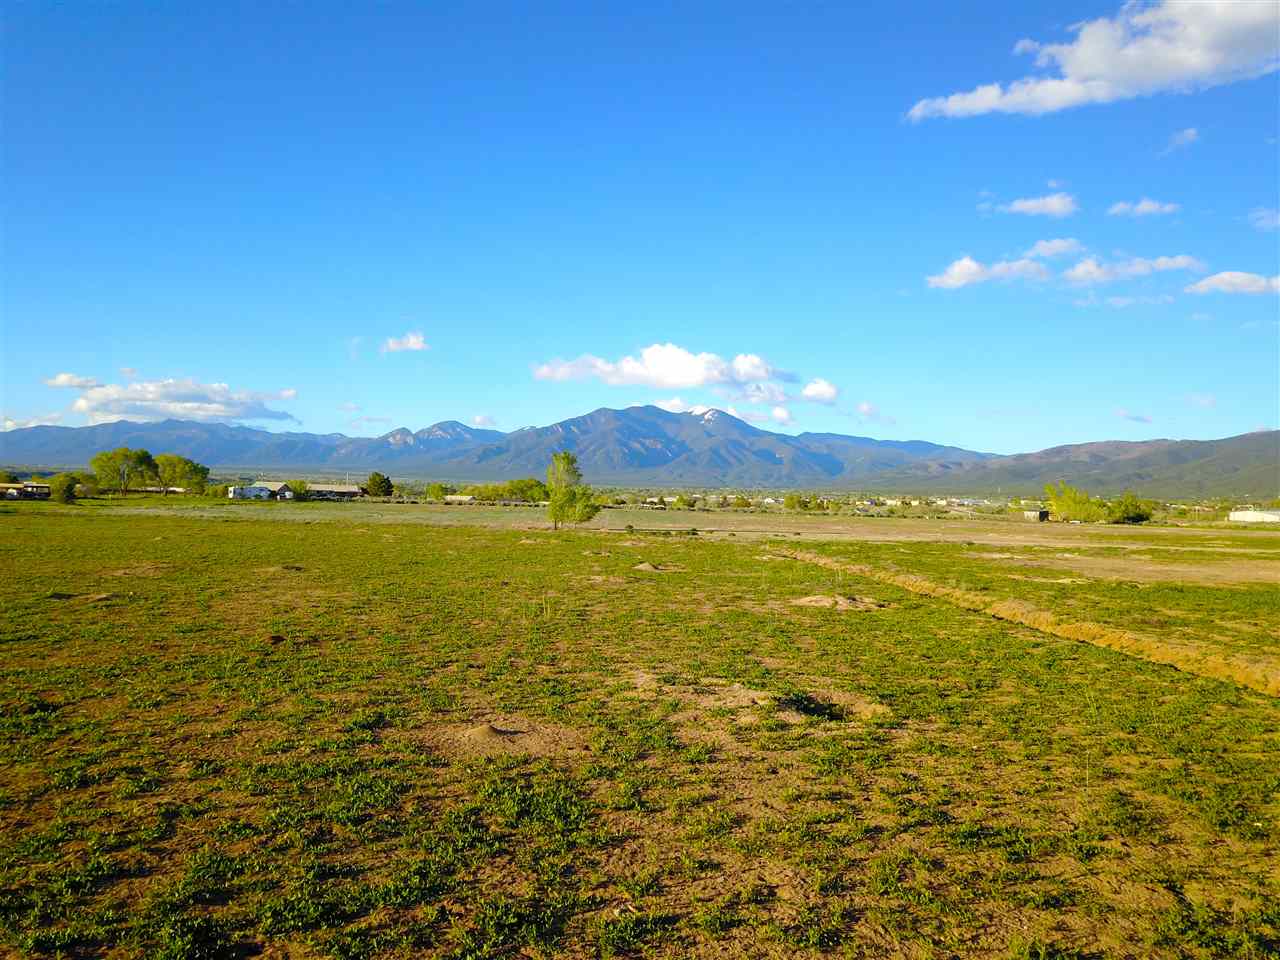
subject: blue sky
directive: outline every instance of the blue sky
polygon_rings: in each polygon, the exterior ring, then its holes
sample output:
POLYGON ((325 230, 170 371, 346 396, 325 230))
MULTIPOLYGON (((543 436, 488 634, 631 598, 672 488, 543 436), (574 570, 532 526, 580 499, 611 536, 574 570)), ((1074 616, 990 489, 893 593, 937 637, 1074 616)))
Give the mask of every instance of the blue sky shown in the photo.
POLYGON ((510 429, 638 402, 729 408, 772 429, 925 439, 1004 453, 1088 440, 1224 436, 1278 425, 1280 388, 1277 114, 1280 5, 987 3, 979 5, 604 4, 8 5, 4 23, 0 411, 6 426, 179 416, 365 436, 452 418, 510 429))

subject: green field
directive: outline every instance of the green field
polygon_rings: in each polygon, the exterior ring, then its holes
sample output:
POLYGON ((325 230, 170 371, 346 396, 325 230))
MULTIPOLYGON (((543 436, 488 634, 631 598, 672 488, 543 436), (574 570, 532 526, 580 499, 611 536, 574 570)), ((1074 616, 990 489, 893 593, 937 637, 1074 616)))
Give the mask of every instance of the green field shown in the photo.
POLYGON ((0 953, 74 957, 913 957, 1280 957, 1280 699, 1214 674, 1216 663, 1246 659, 1263 682, 1280 670, 1279 534, 1224 530, 1124 530, 1002 523, 798 519, 605 511, 589 529, 551 532, 533 511, 348 505, 139 504, 135 506, 22 504, 0 508, 0 953), (1177 668, 1003 620, 893 581, 903 577, 1205 651, 1177 668), (802 554, 868 570, 864 575, 791 557, 802 554))

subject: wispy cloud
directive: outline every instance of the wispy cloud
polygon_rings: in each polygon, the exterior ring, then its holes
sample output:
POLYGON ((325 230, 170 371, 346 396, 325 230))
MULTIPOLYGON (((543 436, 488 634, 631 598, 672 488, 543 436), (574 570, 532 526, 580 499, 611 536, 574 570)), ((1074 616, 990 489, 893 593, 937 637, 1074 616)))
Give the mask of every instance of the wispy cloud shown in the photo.
POLYGON ((1114 17, 1093 19, 1069 27, 1075 38, 1063 43, 1042 43, 1028 38, 1017 41, 1013 54, 1033 56, 1036 68, 1047 72, 1028 75, 1010 84, 990 83, 962 92, 919 100, 906 114, 914 123, 933 117, 968 117, 992 113, 1040 115, 1089 104, 1103 104, 1163 93, 1184 93, 1257 77, 1275 71, 1280 57, 1280 5, 1268 2, 1188 3, 1165 0, 1155 3, 1125 3, 1114 17))
POLYGON ((1155 273, 1174 271, 1186 271, 1197 272, 1206 269, 1204 264, 1193 256, 1182 254, 1150 258, 1136 257, 1113 263, 1104 263, 1093 257, 1084 259, 1062 273, 1063 278, 1074 285, 1085 286, 1108 283, 1120 279, 1145 276, 1155 273))
POLYGON ((1188 395, 1188 401, 1193 405, 1202 408, 1214 408, 1218 402, 1214 395, 1205 393, 1192 393, 1188 395))
POLYGON ((423 333, 419 331, 411 331, 400 337, 390 337, 386 339, 380 349, 384 353, 425 351, 430 348, 425 341, 423 333))
POLYGON ((1258 274, 1236 271, 1226 271, 1217 273, 1184 288, 1186 292, 1201 295, 1215 292, 1231 294, 1247 294, 1251 295, 1280 292, 1280 275, 1269 278, 1258 274))
POLYGON ((1140 217, 1171 214, 1176 212, 1180 209, 1180 205, 1176 203, 1156 201, 1150 198, 1145 197, 1135 202, 1122 201, 1114 203, 1107 209, 1107 214, 1111 216, 1119 216, 1140 217))
POLYGON ((1050 273, 1044 265, 1030 258, 997 262, 987 266, 969 256, 964 256, 948 265, 943 272, 926 278, 927 285, 932 288, 955 289, 995 280, 1007 281, 1017 279, 1037 281, 1048 279, 1050 273))
POLYGON ((100 382, 96 378, 81 376, 67 372, 61 372, 44 380, 46 386, 57 388, 80 389, 87 389, 100 386, 100 382))
POLYGON ((296 420, 294 415, 267 405, 275 401, 295 399, 296 391, 291 388, 268 392, 235 390, 225 383, 205 384, 190 378, 160 380, 98 385, 85 389, 72 405, 73 411, 84 415, 91 424, 127 419, 142 421, 177 419, 207 422, 232 422, 248 420, 296 420))
POLYGON ((1199 134, 1197 128, 1185 128, 1171 136, 1166 146, 1161 152, 1161 157, 1176 151, 1190 146, 1199 140, 1199 134))
POLYGON ((1153 421, 1151 417, 1143 414, 1134 412, 1124 408, 1118 408, 1115 412, 1117 417, 1133 422, 1145 424, 1151 424, 1153 421))
POLYGON ((1057 218, 1069 217, 1080 209, 1073 196, 1064 192, 1059 192, 1045 196, 1016 199, 998 207, 1001 212, 1057 218))
POLYGON ((1031 258, 1049 258, 1078 253, 1084 249, 1082 245, 1076 238, 1056 238, 1037 241, 1033 246, 1024 253, 1024 257, 1031 258))
POLYGON ((471 425, 478 428, 494 428, 497 424, 496 419, 489 415, 481 414, 477 414, 471 418, 471 425))
POLYGON ((1267 232, 1276 231, 1280 226, 1280 211, 1274 208, 1257 207, 1250 211, 1248 218, 1251 225, 1258 231, 1267 232))
POLYGON ((26 418, 18 418, 7 416, 0 417, 0 431, 5 432, 18 429, 24 429, 32 427, 58 425, 64 416, 59 413, 50 413, 45 415, 26 418))

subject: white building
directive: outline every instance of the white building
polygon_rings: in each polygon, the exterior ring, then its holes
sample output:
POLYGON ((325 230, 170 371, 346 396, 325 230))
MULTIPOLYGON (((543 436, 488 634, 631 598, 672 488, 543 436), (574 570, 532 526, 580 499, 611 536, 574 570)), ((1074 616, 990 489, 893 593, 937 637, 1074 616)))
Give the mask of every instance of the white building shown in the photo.
POLYGON ((1280 523, 1280 509, 1251 509, 1231 510, 1228 518, 1231 522, 1254 523, 1280 523))

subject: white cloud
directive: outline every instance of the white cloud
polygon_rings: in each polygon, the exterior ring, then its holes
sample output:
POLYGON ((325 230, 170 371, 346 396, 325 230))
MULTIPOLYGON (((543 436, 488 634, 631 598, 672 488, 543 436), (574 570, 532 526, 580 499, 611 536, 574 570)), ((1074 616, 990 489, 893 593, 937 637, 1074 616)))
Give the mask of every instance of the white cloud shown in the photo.
POLYGON ((1096 258, 1090 257, 1082 260, 1061 275, 1069 282, 1078 285, 1092 285, 1111 282, 1117 279, 1149 275, 1153 273, 1177 270, 1204 271, 1205 265, 1194 257, 1184 254, 1151 258, 1137 257, 1111 264, 1100 263, 1096 258))
POLYGON ((992 280, 1011 280, 1016 279, 1043 280, 1049 278, 1048 270, 1037 261, 1027 258, 1011 261, 1002 261, 986 266, 967 255, 953 262, 940 274, 927 277, 926 282, 930 288, 955 289, 992 280))
POLYGON ((838 397, 839 391, 835 385, 822 378, 815 378, 805 385, 801 392, 803 397, 811 401, 828 405, 835 403, 838 397))
MULTIPOLYGON (((390 352, 421 351, 429 349, 429 345, 425 342, 423 333, 419 331, 412 331, 407 333, 402 337, 390 337, 386 339, 381 348, 381 352, 386 353, 390 352)), ((353 340, 352 347, 356 345, 353 340)))
POLYGON ((361 409, 360 405, 353 402, 345 402, 339 405, 340 410, 351 413, 357 412, 361 409))
POLYGON ((1113 278, 1110 271, 1099 263, 1096 258, 1091 257, 1080 261, 1075 265, 1063 273, 1063 277, 1070 282, 1083 285, 1106 282, 1113 278))
POLYGON ((471 425, 478 428, 492 428, 496 426, 496 421, 491 415, 479 414, 471 417, 471 425))
POLYGON ((61 372, 43 381, 47 386, 57 388, 86 389, 101 386, 95 378, 79 376, 73 373, 61 372))
POLYGON ((1152 4, 1126 2, 1114 18, 1100 18, 1073 25, 1074 40, 1048 45, 1025 38, 1014 46, 1014 54, 1035 56, 1035 66, 1051 71, 1048 75, 1028 75, 1003 87, 999 82, 982 85, 969 91, 917 101, 907 115, 916 122, 932 117, 965 117, 991 113, 1040 115, 1087 104, 1107 103, 1167 92, 1189 92, 1272 73, 1280 63, 1280 6, 1272 2, 1180 2, 1166 0, 1152 4))
POLYGON ((784 390, 777 384, 767 381, 748 384, 742 389, 740 398, 746 402, 777 404, 785 402, 788 398, 784 390))
POLYGON ((1049 179, 1046 184, 1049 189, 1056 190, 1065 185, 1063 181, 1055 179, 1049 179))
POLYGON ((1208 409, 1216 406, 1216 398, 1214 395, 1201 393, 1192 393, 1188 395, 1188 400, 1192 405, 1208 409))
POLYGON ((266 406, 270 401, 294 398, 295 390, 271 392, 234 391, 225 383, 204 384, 188 378, 101 385, 84 390, 71 407, 94 424, 125 419, 143 421, 179 419, 207 422, 253 420, 295 420, 291 414, 266 406))
POLYGON ((733 378, 740 382, 746 382, 768 380, 773 374, 773 368, 759 356, 754 354, 739 354, 732 361, 733 378))
POLYGON ((1151 417, 1146 415, 1130 411, 1124 408, 1120 408, 1115 411, 1117 417, 1139 423, 1149 424, 1153 422, 1151 417))
POLYGON ((793 422, 793 418, 789 409, 783 406, 775 406, 771 412, 771 416, 774 421, 784 426, 789 425, 793 422))
POLYGON ((1077 212, 1079 208, 1074 197, 1064 191, 1039 197, 1016 199, 999 207, 1000 212, 1061 218, 1069 216, 1077 212))
POLYGON ((1257 230, 1264 232, 1271 232, 1280 228, 1280 212, 1273 208, 1258 207, 1250 211, 1248 218, 1251 225, 1257 230))
POLYGON ((1176 212, 1180 209, 1180 204, 1156 201, 1145 197, 1135 203, 1124 201, 1114 203, 1107 211, 1108 215, 1138 217, 1170 214, 1176 212))
POLYGON ((1187 147, 1196 142, 1199 138, 1199 134, 1197 128, 1187 128, 1172 135, 1161 155, 1166 155, 1180 149, 1187 147))
POLYGON ((740 354, 728 361, 713 353, 693 353, 670 342, 663 344, 653 344, 642 349, 638 358, 629 355, 612 362, 587 353, 571 361, 556 359, 534 367, 534 378, 555 381, 596 378, 610 385, 639 385, 665 389, 686 389, 724 383, 750 383, 764 379, 777 372, 756 354, 740 354))
POLYGON ((1024 257, 1031 258, 1048 258, 1081 252, 1084 247, 1074 238, 1058 238, 1038 241, 1030 249, 1025 252, 1024 257))
POLYGON ((1269 277, 1240 271, 1223 271, 1215 274, 1185 288, 1187 293, 1204 294, 1215 292, 1237 294, 1261 294, 1271 292, 1280 292, 1280 276, 1269 277))
POLYGON ((22 419, 5 416, 0 418, 0 431, 5 432, 18 429, 23 429, 38 426, 56 425, 62 420, 62 413, 50 413, 45 415, 22 419))

